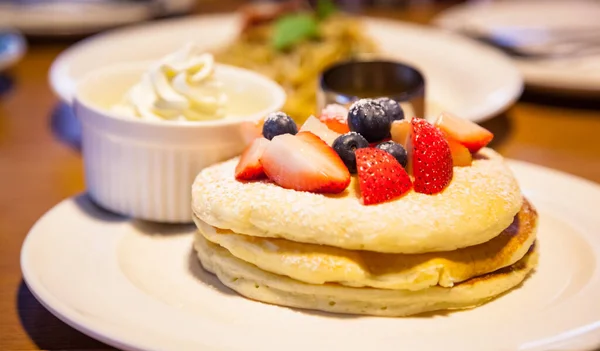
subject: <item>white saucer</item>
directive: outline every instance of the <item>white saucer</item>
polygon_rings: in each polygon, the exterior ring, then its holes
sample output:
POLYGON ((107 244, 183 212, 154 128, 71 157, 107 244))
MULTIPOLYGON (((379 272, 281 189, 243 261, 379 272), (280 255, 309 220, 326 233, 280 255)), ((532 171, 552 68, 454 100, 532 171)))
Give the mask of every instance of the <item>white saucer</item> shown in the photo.
MULTIPOLYGON (((578 29, 582 30, 600 32, 600 2, 593 0, 507 0, 503 1, 490 1, 474 2, 457 5, 441 13, 434 21, 438 26, 452 31, 464 33, 485 33, 527 29, 558 30, 569 30, 578 29)), ((537 59, 526 59, 514 58, 514 62, 522 73, 527 84, 537 88, 583 94, 600 94, 600 47, 596 54, 571 58, 537 59)), ((597 36, 596 41, 600 40, 597 36)))
POLYGON ((189 11, 195 4, 195 0, 131 0, 127 1, 115 0, 83 0, 77 1, 55 0, 53 1, 16 1, 0 2, 0 23, 17 28, 27 35, 46 36, 86 35, 117 26, 129 24, 150 19, 156 16, 183 13, 189 11))
MULTIPOLYGON (((464 38, 435 29, 393 21, 374 19, 365 19, 368 31, 383 51, 383 55, 412 64, 423 70, 427 85, 428 116, 436 115, 443 109, 474 121, 481 121, 500 113, 514 102, 521 94, 523 82, 519 72, 505 56, 483 45, 464 38)), ((50 73, 50 84, 57 95, 67 102, 71 101, 77 80, 95 68, 122 62, 156 59, 179 48, 187 42, 194 42, 209 50, 218 49, 235 38, 239 30, 239 16, 227 14, 203 16, 157 22, 114 31, 94 37, 73 46, 61 54, 52 65, 50 73)))
POLYGON ((192 250, 192 227, 158 225, 121 218, 98 209, 83 195, 65 200, 47 213, 35 224, 24 242, 21 255, 21 267, 25 281, 35 296, 55 315, 78 330, 116 347, 135 350, 370 350, 458 350, 462 351, 501 350, 591 350, 600 345, 600 238, 599 232, 600 186, 569 175, 520 162, 510 163, 526 194, 540 213, 539 239, 540 263, 537 271, 518 288, 495 300, 476 309, 408 318, 357 317, 296 310, 264 304, 243 298, 223 286, 210 274, 202 270, 192 250))

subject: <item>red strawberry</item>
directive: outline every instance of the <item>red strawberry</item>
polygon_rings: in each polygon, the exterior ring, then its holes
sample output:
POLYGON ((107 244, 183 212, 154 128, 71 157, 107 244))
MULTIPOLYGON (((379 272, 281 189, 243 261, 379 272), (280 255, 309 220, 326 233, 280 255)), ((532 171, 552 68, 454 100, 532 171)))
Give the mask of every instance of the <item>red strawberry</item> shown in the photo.
POLYGON ((435 194, 444 190, 450 182, 453 176, 453 162, 450 147, 444 137, 443 133, 430 123, 423 119, 414 118, 411 122, 413 127, 410 150, 412 148, 412 170, 414 178, 414 188, 416 192, 428 194, 435 194))
POLYGON ((328 128, 338 133, 343 134, 350 132, 349 127, 347 121, 348 110, 344 106, 337 104, 330 104, 325 107, 321 112, 319 119, 322 122, 326 124, 328 128))
POLYGON ((235 178, 238 180, 252 180, 264 178, 265 174, 262 166, 260 162, 260 158, 269 143, 267 139, 261 137, 253 140, 251 144, 245 149, 241 156, 235 169, 235 178))
POLYGON ((264 151, 260 161, 268 178, 283 188, 320 193, 339 193, 345 190, 350 182, 350 173, 341 159, 335 151, 321 139, 312 133, 304 131, 295 135, 285 134, 274 137, 264 151))
POLYGON ((398 198, 405 194, 413 187, 410 178, 404 169, 396 159, 389 153, 379 149, 373 148, 362 148, 355 151, 357 163, 357 171, 362 199, 364 205, 377 204, 398 198))
POLYGON ((493 138, 493 134, 489 131, 473 122, 465 119, 454 116, 448 113, 442 113, 437 119, 435 123, 436 126, 452 138, 466 147, 473 153, 478 151, 489 143, 493 138))

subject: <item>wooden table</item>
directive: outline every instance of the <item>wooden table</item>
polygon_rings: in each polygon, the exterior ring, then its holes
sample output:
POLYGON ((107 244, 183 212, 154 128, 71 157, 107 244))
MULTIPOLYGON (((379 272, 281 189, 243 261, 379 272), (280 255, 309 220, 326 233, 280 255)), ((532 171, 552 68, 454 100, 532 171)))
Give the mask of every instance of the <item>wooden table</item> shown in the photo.
MULTIPOLYGON (((64 123, 57 108, 58 101, 51 92, 47 80, 47 72, 52 60, 71 43, 34 42, 22 62, 0 78, 0 183, 2 187, 0 193, 0 350, 47 349, 103 349, 110 348, 72 329, 53 316, 36 301, 22 280, 19 262, 19 254, 22 242, 30 228, 40 216, 58 202, 85 190, 80 153, 70 141, 69 131, 59 130, 64 123)), ((600 103, 592 101, 575 101, 526 93, 525 97, 501 115, 484 124, 497 135, 493 146, 505 156, 554 168, 600 182, 600 103)), ((437 6, 397 10, 371 11, 373 15, 384 14, 396 18, 418 22, 425 22, 444 6, 437 6)), ((234 8, 240 1, 212 2, 202 5, 203 11, 215 11, 234 8)))

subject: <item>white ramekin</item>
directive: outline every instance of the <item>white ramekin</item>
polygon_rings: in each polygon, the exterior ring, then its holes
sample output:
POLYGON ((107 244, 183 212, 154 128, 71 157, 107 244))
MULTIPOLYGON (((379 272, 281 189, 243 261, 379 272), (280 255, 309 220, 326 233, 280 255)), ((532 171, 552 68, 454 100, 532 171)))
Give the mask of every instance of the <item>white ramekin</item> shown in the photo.
MULTIPOLYGON (((252 71, 224 65, 216 65, 216 76, 224 82, 232 104, 249 96, 264 103, 264 107, 236 117, 203 122, 150 121, 119 116, 110 111, 110 107, 119 102, 130 87, 137 82, 150 63, 143 62, 108 67, 88 74, 78 85, 74 105, 75 113, 82 123, 82 146, 87 190, 92 199, 101 206, 118 214, 146 220, 171 223, 187 223, 192 221, 191 202, 191 184, 201 169, 240 154, 245 145, 240 126, 245 121, 257 120, 269 113, 278 110, 283 106, 286 97, 282 88, 274 82, 252 71)), ((244 111, 243 106, 237 112, 244 111)))

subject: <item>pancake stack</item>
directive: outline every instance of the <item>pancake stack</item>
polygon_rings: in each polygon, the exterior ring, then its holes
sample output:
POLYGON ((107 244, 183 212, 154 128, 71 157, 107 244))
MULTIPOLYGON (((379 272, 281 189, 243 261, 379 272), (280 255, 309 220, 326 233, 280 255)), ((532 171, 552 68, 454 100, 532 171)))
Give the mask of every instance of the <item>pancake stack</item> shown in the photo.
POLYGON ((327 195, 286 189, 269 181, 241 182, 234 177, 237 158, 207 168, 198 175, 192 188, 194 219, 198 229, 194 245, 203 267, 216 275, 223 284, 248 298, 276 305, 341 313, 387 316, 404 316, 437 310, 471 308, 485 303, 517 286, 524 281, 537 264, 536 236, 537 216, 535 208, 523 196, 516 180, 500 155, 485 147, 478 152, 470 167, 455 167, 452 181, 444 191, 433 196, 412 191, 399 199, 372 206, 361 205, 358 181, 354 175, 346 191, 339 194, 327 195))

